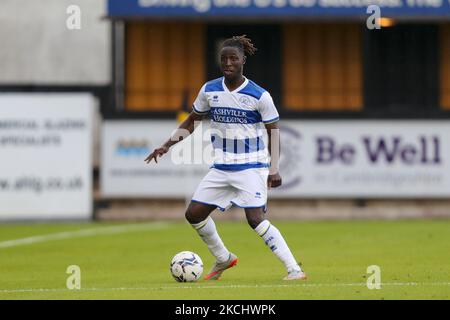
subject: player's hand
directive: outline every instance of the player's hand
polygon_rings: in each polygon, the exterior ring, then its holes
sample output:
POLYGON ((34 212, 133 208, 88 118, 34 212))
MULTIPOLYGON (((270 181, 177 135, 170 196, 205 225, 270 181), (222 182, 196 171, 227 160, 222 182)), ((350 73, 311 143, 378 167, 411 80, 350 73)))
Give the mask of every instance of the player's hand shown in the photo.
POLYGON ((269 190, 271 188, 275 188, 281 186, 282 182, 282 179, 278 172, 277 174, 268 175, 268 181, 267 181, 269 190))
POLYGON ((157 158, 160 157, 169 151, 169 148, 164 146, 161 147, 156 149, 144 160, 144 161, 150 164, 151 160, 155 160, 156 163, 158 163, 157 158))

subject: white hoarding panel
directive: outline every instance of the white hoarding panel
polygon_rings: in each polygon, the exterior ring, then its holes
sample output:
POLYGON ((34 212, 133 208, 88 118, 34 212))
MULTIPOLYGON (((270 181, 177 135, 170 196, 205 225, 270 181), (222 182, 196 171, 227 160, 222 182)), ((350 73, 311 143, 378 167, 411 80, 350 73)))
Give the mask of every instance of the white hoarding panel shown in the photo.
POLYGON ((0 101, 0 220, 42 219, 89 219, 92 214, 92 117, 94 100, 89 94, 2 94, 0 101))

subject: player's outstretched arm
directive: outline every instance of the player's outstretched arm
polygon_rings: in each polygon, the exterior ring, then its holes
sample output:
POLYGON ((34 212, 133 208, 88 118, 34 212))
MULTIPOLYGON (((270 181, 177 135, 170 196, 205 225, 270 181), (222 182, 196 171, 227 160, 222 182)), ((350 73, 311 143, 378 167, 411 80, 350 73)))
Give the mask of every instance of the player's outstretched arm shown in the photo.
POLYGON ((196 112, 191 112, 189 116, 182 122, 178 128, 166 142, 160 147, 155 149, 144 161, 150 163, 153 159, 157 164, 157 158, 160 157, 169 151, 170 147, 174 145, 188 136, 194 131, 195 127, 194 125, 196 121, 199 121, 203 119, 203 116, 195 113, 196 112))
POLYGON ((267 131, 268 137, 268 146, 269 152, 271 156, 271 165, 269 169, 269 174, 267 183, 269 190, 272 186, 274 188, 279 187, 282 183, 282 179, 279 173, 279 169, 280 149, 281 151, 280 144, 280 137, 278 125, 278 121, 273 123, 265 124, 265 127, 267 131))

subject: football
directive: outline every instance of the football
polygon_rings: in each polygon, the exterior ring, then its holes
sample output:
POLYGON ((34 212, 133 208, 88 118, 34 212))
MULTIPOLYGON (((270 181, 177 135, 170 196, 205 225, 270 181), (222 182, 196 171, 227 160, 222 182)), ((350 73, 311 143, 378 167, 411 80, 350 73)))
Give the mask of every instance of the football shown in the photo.
POLYGON ((201 259, 198 255, 193 252, 189 251, 183 251, 176 254, 173 258, 170 265, 170 271, 174 279, 179 282, 193 282, 198 280, 201 276, 203 272, 203 263, 201 259))

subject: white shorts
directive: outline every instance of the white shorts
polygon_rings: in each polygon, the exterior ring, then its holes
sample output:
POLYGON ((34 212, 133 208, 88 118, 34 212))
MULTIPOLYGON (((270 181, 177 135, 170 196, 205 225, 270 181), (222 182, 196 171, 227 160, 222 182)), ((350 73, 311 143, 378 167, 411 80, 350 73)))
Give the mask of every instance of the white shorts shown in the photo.
POLYGON ((237 171, 228 171, 212 168, 199 184, 193 196, 192 201, 215 206, 224 211, 234 205, 243 208, 263 208, 266 212, 267 194, 267 180, 269 171, 268 168, 255 168, 237 171))

